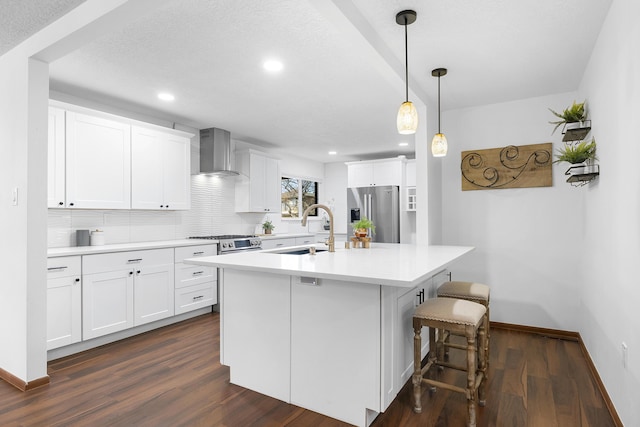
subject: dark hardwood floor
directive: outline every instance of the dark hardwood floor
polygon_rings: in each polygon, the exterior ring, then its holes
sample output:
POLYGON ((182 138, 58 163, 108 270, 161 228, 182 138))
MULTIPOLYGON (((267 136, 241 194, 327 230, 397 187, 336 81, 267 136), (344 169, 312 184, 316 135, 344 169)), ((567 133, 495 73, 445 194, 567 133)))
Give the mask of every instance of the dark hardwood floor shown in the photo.
MULTIPOLYGON (((348 426, 341 422, 230 384, 229 369, 219 364, 219 316, 215 312, 76 355, 54 361, 49 364, 50 385, 24 393, 0 380, 0 426, 230 426, 282 426, 295 427, 318 426, 348 426)), ((487 406, 478 410, 478 426, 563 426, 605 427, 614 425, 589 370, 578 343, 525 333, 493 328, 492 332, 490 378, 487 384, 487 406)), ((411 387, 409 382, 387 410, 376 419, 373 426, 465 426, 466 403, 462 394, 439 390, 434 394, 423 394, 423 414, 414 414, 411 409, 411 387)))

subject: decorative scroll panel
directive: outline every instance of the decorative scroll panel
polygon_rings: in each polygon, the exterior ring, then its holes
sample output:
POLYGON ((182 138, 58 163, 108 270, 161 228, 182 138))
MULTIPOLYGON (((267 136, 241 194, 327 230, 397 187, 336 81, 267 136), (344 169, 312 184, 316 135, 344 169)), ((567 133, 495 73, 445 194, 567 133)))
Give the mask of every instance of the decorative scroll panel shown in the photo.
POLYGON ((537 144, 520 146, 509 145, 503 148, 499 148, 469 151, 463 151, 461 155, 462 159, 461 164, 462 190, 478 190, 512 188, 539 187, 552 186, 552 143, 537 144))

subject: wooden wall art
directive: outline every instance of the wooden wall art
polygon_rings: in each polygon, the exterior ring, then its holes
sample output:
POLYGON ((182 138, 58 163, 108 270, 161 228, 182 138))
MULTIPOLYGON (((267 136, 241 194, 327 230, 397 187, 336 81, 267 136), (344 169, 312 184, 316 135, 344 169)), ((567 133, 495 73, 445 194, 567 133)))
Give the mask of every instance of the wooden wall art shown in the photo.
POLYGON ((552 143, 517 146, 511 145, 506 147, 462 152, 461 157, 462 190, 477 190, 552 186, 552 143))

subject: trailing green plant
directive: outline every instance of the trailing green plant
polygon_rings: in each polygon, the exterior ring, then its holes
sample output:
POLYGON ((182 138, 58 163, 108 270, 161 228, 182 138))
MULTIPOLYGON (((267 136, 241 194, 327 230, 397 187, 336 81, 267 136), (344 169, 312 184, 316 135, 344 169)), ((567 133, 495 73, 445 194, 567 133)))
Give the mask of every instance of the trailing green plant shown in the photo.
POLYGON ((276 228, 270 220, 265 220, 262 224, 262 226, 265 231, 270 230, 272 230, 276 228))
POLYGON ((562 162, 564 161, 573 164, 583 163, 588 160, 597 160, 596 153, 596 142, 594 137, 591 142, 583 141, 577 144, 565 144, 564 148, 557 150, 556 159, 554 163, 562 162))
POLYGON ((375 226, 372 221, 367 218, 363 216, 360 220, 352 224, 352 228, 355 230, 362 229, 371 229, 374 234, 375 232, 375 226))
POLYGON ((578 103, 574 101, 572 105, 568 108, 564 109, 562 113, 558 113, 550 108, 549 109, 555 116, 561 119, 557 121, 550 121, 549 124, 555 124, 552 134, 556 131, 558 127, 566 123, 582 122, 587 119, 586 102, 578 103))

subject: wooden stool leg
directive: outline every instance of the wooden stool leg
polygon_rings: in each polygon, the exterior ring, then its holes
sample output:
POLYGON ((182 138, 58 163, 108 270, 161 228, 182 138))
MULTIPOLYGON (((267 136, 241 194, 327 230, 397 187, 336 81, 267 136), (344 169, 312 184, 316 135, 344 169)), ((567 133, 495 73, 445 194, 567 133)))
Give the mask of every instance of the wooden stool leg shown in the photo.
POLYGON ((422 382, 421 363, 421 335, 422 325, 420 321, 415 318, 413 322, 414 332, 414 372, 412 378, 413 389, 414 405, 413 409, 415 413, 422 413, 421 400, 421 386, 422 382))
POLYGON ((475 385, 476 375, 476 343, 475 330, 468 330, 466 334, 467 336, 467 390, 468 412, 468 427, 476 427, 476 389, 475 385))
POLYGON ((478 333, 479 340, 478 345, 479 364, 480 378, 480 383, 478 386, 478 404, 484 407, 486 403, 486 394, 485 389, 488 367, 486 358, 487 354, 485 350, 486 348, 487 337, 485 327, 486 323, 483 323, 483 326, 480 327, 478 333))
MULTIPOLYGON (((441 348, 437 342, 436 333, 436 328, 429 327, 429 343, 428 364, 430 361, 432 366, 435 365, 436 377, 437 380, 438 371, 440 367, 433 363, 441 360, 439 352, 441 348)), ((432 393, 436 391, 436 386, 431 385, 429 389, 432 393)), ((428 372, 427 375, 431 375, 428 372)))
POLYGON ((487 376, 489 371, 490 357, 490 316, 489 303, 487 303, 486 308, 486 348, 486 356, 487 376))

